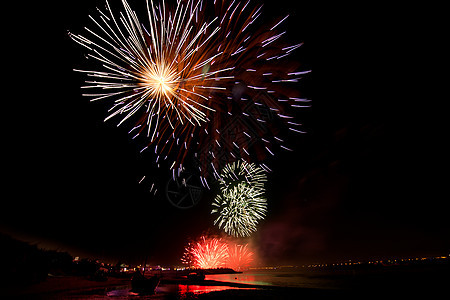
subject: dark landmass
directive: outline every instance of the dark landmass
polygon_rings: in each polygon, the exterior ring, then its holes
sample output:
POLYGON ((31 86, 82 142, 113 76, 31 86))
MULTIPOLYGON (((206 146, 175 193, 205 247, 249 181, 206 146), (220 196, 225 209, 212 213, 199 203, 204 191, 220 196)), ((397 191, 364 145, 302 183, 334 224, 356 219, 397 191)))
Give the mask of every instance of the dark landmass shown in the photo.
MULTIPOLYGON (((76 293, 85 293, 92 290, 103 289, 110 287, 113 288, 120 286, 127 286, 131 283, 129 278, 109 278, 105 281, 98 281, 92 280, 85 276, 48 276, 45 281, 25 286, 18 286, 18 285, 0 288, 0 295, 7 297, 6 299, 16 298, 25 299, 49 299, 58 298, 59 295, 66 295, 76 293)), ((65 298, 63 296, 59 296, 60 300, 65 298)))

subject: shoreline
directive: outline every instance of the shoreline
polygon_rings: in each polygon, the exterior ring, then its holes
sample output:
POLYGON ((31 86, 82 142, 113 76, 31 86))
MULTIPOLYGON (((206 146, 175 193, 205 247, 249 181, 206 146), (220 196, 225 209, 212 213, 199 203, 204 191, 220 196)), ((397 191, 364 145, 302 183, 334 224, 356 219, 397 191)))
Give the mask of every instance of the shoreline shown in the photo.
POLYGON ((180 278, 175 278, 171 279, 169 278, 167 279, 161 279, 160 285, 161 284, 172 284, 185 285, 208 286, 222 286, 240 288, 278 288, 280 287, 269 285, 261 285, 241 283, 236 283, 223 281, 213 280, 207 280, 207 279, 200 281, 189 281, 188 279, 180 278))
MULTIPOLYGON (((448 292, 447 283, 445 279, 448 272, 447 265, 436 268, 392 268, 380 270, 362 270, 351 272, 313 272, 306 274, 300 274, 307 284, 300 286, 283 286, 290 281, 281 274, 276 281, 233 281, 234 276, 224 276, 195 281, 182 277, 163 274, 160 284, 155 295, 148 299, 246 299, 295 299, 301 296, 332 296, 375 295, 394 294, 398 295, 437 294, 441 292, 448 292), (271 282, 271 284, 264 284, 264 282, 271 282)), ((6 295, 6 299, 92 299, 88 297, 95 295, 96 299, 109 299, 108 294, 112 293, 121 297, 140 296, 131 290, 131 277, 123 278, 109 277, 107 281, 93 281, 84 276, 49 276, 45 281, 31 285, 16 285, 0 287, 0 296, 6 295)))
MULTIPOLYGON (((88 279, 84 276, 52 276, 39 283, 24 287, 17 286, 0 289, 0 295, 5 295, 12 299, 16 298, 25 299, 61 299, 70 298, 76 295, 88 295, 97 290, 100 293, 110 290, 121 289, 131 289, 131 282, 130 278, 117 278, 111 277, 106 281, 93 281, 88 279)), ((247 299, 265 299, 266 296, 270 296, 270 299, 289 299, 290 295, 314 295, 318 294, 335 295, 335 290, 326 290, 277 286, 227 282, 214 280, 206 280, 195 282, 190 281, 184 278, 166 278, 161 280, 160 287, 176 286, 177 285, 213 287, 226 287, 222 290, 196 293, 191 294, 197 299, 228 299, 232 298, 247 299), (229 287, 232 289, 225 289, 229 287)), ((176 299, 178 295, 172 291, 165 294, 159 294, 162 299, 176 299)), ((159 299, 158 292, 155 297, 159 299)), ((190 299, 189 295, 184 299, 190 299)))

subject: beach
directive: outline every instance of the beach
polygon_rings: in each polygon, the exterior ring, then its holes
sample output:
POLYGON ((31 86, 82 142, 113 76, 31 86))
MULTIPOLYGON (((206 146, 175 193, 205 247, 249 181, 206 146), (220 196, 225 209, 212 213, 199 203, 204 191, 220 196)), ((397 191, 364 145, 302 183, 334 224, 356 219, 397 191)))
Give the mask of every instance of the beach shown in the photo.
POLYGON ((181 277, 164 276, 154 294, 140 294, 132 291, 130 278, 117 278, 111 277, 104 281, 94 281, 82 276, 51 276, 42 282, 22 288, 17 287, 2 291, 1 295, 6 295, 8 299, 160 299, 299 299, 305 297, 330 297, 343 296, 351 298, 391 295, 432 295, 446 292, 447 284, 445 279, 448 273, 447 265, 441 268, 429 267, 420 268, 408 266, 393 266, 374 269, 328 270, 307 270, 298 268, 269 270, 250 270, 237 274, 219 274, 207 275, 205 280, 193 282, 181 277))
POLYGON ((293 288, 272 286, 222 282, 213 280, 206 280, 202 282, 190 283, 182 279, 174 280, 176 279, 162 280, 155 293, 151 295, 135 293, 131 289, 131 283, 129 279, 123 278, 111 278, 106 281, 102 282, 91 281, 83 277, 77 276, 66 276, 62 277, 50 277, 44 282, 24 288, 16 288, 1 292, 5 296, 9 299, 120 299, 228 299, 232 298, 243 299, 296 299, 300 295, 336 295, 337 291, 331 290, 293 288))

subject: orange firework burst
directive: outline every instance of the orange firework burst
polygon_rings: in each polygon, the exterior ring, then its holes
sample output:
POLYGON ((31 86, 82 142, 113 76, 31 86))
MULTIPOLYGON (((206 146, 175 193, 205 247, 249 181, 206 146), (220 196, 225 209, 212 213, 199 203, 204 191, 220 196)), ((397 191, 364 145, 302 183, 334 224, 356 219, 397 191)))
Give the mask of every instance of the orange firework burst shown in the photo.
POLYGON ((277 136, 279 123, 286 121, 291 131, 300 132, 299 127, 285 111, 287 107, 305 107, 301 104, 310 100, 300 98, 287 84, 298 81, 301 75, 310 71, 296 71, 294 64, 279 63, 302 44, 276 46, 285 33, 277 31, 286 17, 256 32, 251 30, 261 13, 262 6, 252 7, 249 0, 244 2, 221 0, 216 1, 180 0, 175 4, 155 3, 151 0, 147 0, 147 21, 145 26, 126 1, 122 0, 124 11, 116 17, 107 1, 105 10, 99 10, 98 18, 90 17, 94 24, 94 29, 86 28, 87 36, 70 34, 71 39, 88 49, 88 57, 99 64, 100 70, 75 70, 87 74, 85 89, 92 91, 84 94, 94 100, 108 100, 113 103, 105 120, 120 117, 119 125, 129 120, 134 122, 130 132, 134 136, 146 135, 146 145, 142 151, 153 145, 157 163, 167 159, 173 171, 183 169, 183 163, 188 154, 196 155, 200 162, 198 166, 202 175, 215 174, 227 163, 240 158, 249 160, 252 155, 260 160, 267 154, 273 155, 275 146, 289 150, 277 136))
POLYGON ((209 106, 209 90, 220 89, 215 82, 218 76, 232 68, 217 69, 208 67, 219 54, 211 54, 210 44, 218 29, 212 26, 217 20, 197 22, 193 17, 199 10, 200 1, 179 1, 174 14, 163 5, 156 7, 153 2, 147 3, 149 31, 141 24, 136 14, 125 0, 122 0, 125 13, 116 18, 107 2, 106 11, 100 11, 99 21, 91 17, 100 33, 87 28, 90 38, 79 35, 70 34, 71 38, 89 50, 88 56, 102 63, 102 71, 77 70, 96 80, 87 80, 85 88, 94 89, 96 93, 87 93, 83 95, 93 97, 92 101, 103 99, 113 99, 114 103, 106 120, 116 116, 123 116, 118 125, 130 118, 137 118, 137 123, 133 130, 137 130, 139 134, 145 131, 151 143, 160 144, 162 140, 173 138, 166 148, 171 149, 174 140, 189 135, 193 128, 186 123, 194 126, 206 122, 206 112, 215 110, 209 106))

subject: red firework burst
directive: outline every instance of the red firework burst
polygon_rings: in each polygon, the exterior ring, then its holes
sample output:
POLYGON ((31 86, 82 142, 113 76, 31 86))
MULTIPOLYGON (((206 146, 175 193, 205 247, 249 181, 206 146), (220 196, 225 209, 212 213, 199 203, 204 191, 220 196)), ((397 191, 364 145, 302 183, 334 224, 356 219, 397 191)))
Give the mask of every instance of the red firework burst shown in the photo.
POLYGON ((249 250, 248 244, 243 245, 225 241, 221 239, 203 236, 196 242, 192 243, 188 243, 181 261, 191 267, 205 269, 217 268, 224 267, 231 268, 235 270, 241 270, 249 267, 254 259, 254 253, 249 250))
POLYGON ((214 238, 207 238, 204 236, 202 236, 199 242, 195 243, 189 251, 192 257, 193 263, 193 267, 197 268, 206 269, 225 267, 227 263, 228 255, 228 245, 220 239, 214 238))
POLYGON ((248 249, 248 244, 242 245, 235 244, 233 245, 229 245, 228 248, 228 252, 227 267, 231 268, 236 271, 239 271, 249 267, 253 261, 253 257, 254 253, 248 249))

